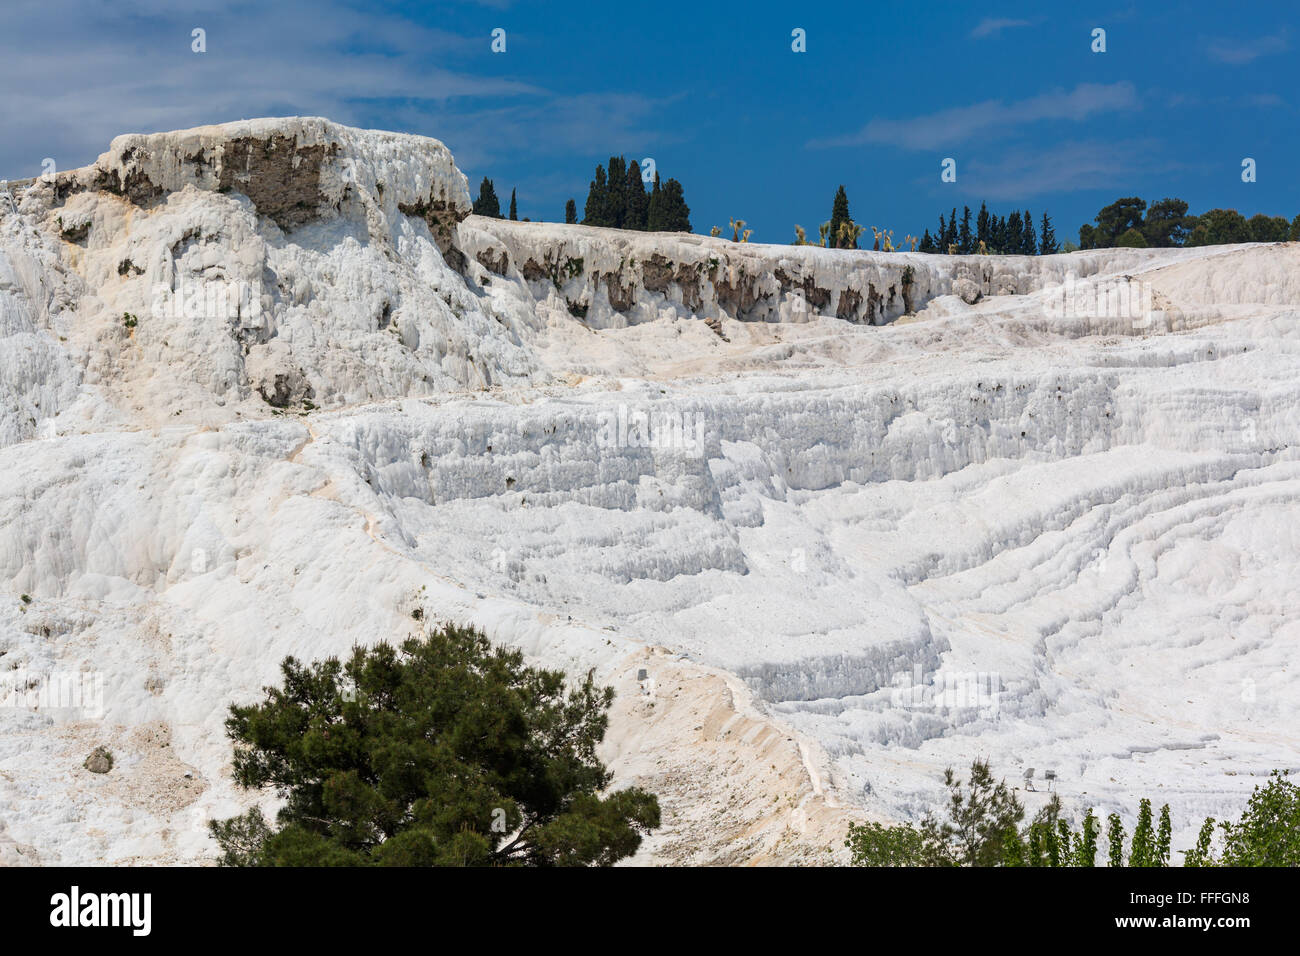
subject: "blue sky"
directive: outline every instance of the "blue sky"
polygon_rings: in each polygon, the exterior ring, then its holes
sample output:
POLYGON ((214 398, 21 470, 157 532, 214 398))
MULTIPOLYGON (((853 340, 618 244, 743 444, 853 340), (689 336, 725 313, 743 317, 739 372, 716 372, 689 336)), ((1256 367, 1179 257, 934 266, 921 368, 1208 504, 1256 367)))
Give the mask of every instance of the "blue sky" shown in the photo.
POLYGON ((753 241, 788 242, 796 222, 812 231, 828 217, 835 187, 845 183, 857 221, 918 235, 954 204, 1051 212, 1063 239, 1119 195, 1180 196, 1198 213, 1216 205, 1292 218, 1300 212, 1300 3, 1089 3, 1014 3, 552 3, 498 2, 394 3, 126 0, 110 3, 8 0, 0 43, 0 178, 35 176, 48 155, 63 169, 89 162, 120 132, 170 129, 255 116, 301 114, 434 136, 448 143, 474 188, 488 174, 504 199, 517 186, 521 217, 560 219, 567 197, 582 205, 595 165, 613 153, 654 158, 662 175, 682 180, 697 233, 739 216, 754 229, 753 241), (944 157, 957 160, 957 183, 939 181, 944 157), (190 31, 207 31, 207 53, 191 53, 190 31), (1257 160, 1257 182, 1241 182, 1242 158, 1257 160), (791 30, 806 30, 807 53, 791 52, 791 30), (506 53, 491 52, 491 31, 506 29, 506 53), (1106 53, 1090 51, 1095 27, 1106 29, 1106 53))

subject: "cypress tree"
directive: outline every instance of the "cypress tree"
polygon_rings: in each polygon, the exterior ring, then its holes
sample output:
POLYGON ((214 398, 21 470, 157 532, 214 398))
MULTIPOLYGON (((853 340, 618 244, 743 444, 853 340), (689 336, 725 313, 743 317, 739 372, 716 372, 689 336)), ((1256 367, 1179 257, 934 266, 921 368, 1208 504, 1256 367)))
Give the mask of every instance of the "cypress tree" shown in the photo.
POLYGON ((990 221, 990 215, 987 209, 986 203, 982 201, 979 213, 976 219, 976 246, 978 247, 979 242, 983 242, 987 245, 991 244, 990 221))
POLYGON ((634 160, 627 167, 626 182, 627 208, 623 228, 646 231, 648 223, 648 198, 644 188, 644 184, 638 162, 634 160))
POLYGON ((1131 840, 1129 865, 1133 867, 1148 867, 1155 866, 1156 855, 1155 836, 1152 817, 1151 803, 1149 799, 1144 798, 1140 800, 1138 820, 1131 840))
POLYGON ((627 212, 627 168, 625 158, 621 156, 610 157, 608 171, 608 205, 605 225, 616 228, 623 228, 627 212))
POLYGON ((608 198, 608 186, 604 167, 598 164, 595 179, 591 182, 584 212, 583 224, 595 226, 608 226, 607 218, 608 198))
POLYGON ((683 232, 691 232, 691 227, 689 219, 690 210, 684 199, 684 192, 681 182, 671 177, 664 185, 662 190, 660 231, 683 232))
POLYGON ((1041 220, 1039 240, 1039 251, 1041 255, 1050 255, 1058 253, 1060 249, 1052 225, 1051 220, 1045 210, 1041 220))
POLYGON ((516 191, 513 187, 509 209, 509 219, 512 221, 518 221, 517 211, 516 191))
POLYGON ((660 183, 660 176, 656 170, 647 205, 647 221, 646 225, 647 231, 658 232, 663 231, 663 194, 660 183))
POLYGON ((948 224, 948 231, 944 238, 945 239, 943 251, 947 253, 952 246, 958 243, 958 233, 957 214, 956 207, 953 206, 948 224))
POLYGON ((938 231, 933 240, 936 246, 936 251, 941 254, 945 254, 947 250, 945 243, 947 235, 947 225, 945 217, 941 213, 940 218, 938 231))
POLYGON ((839 246, 840 227, 842 223, 851 221, 848 202, 845 187, 841 184, 838 188, 833 201, 832 213, 830 225, 831 246, 839 246))
POLYGON ((1169 865, 1171 845, 1171 834, 1172 830, 1169 807, 1166 803, 1161 810, 1155 848, 1155 865, 1165 867, 1169 865))
POLYGON ((1091 868, 1095 866, 1098 843, 1099 824, 1090 807, 1086 813, 1082 823, 1081 833, 1074 837, 1073 862, 1075 866, 1091 868))
POLYGON ((1120 867, 1124 866, 1123 853, 1123 844, 1124 832, 1121 819, 1117 813, 1111 813, 1108 818, 1108 843, 1109 847, 1108 858, 1108 867, 1120 867))
POLYGON ((500 208, 499 201, 495 193, 493 181, 484 176, 481 184, 478 198, 473 201, 473 212, 479 215, 500 218, 500 208))
POLYGON ((1021 253, 1027 255, 1037 255, 1037 238, 1032 218, 1028 210, 1024 210, 1022 224, 1022 238, 1021 253))
POLYGON ((576 215, 576 202, 571 198, 566 202, 565 209, 565 224, 575 224, 577 220, 576 215))

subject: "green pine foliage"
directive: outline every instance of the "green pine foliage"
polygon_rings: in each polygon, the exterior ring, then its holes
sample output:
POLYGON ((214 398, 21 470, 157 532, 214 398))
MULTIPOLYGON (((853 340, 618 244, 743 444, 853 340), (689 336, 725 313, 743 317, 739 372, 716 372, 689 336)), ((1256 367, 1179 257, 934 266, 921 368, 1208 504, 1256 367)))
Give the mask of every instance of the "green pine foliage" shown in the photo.
POLYGON ((1021 255, 1038 255, 1038 241, 1032 217, 1030 211, 1026 209, 1022 215, 1022 237, 1019 250, 1021 255))
POLYGON ((958 233, 959 253, 964 254, 970 254, 976 250, 975 233, 972 228, 972 218, 969 206, 965 206, 961 223, 958 233))
POLYGON ((635 160, 629 163, 622 156, 610 157, 608 173, 604 166, 597 166, 595 179, 591 182, 582 224, 645 231, 690 231, 689 208, 685 201, 682 183, 671 178, 661 185, 657 170, 651 190, 647 193, 639 165, 635 160))
POLYGON ((346 661, 332 658, 306 665, 291 657, 282 661, 282 686, 267 687, 261 704, 231 706, 225 729, 234 742, 234 780, 246 790, 273 792, 286 800, 272 824, 258 811, 209 824, 224 866, 358 866, 609 865, 635 852, 644 834, 660 825, 657 798, 636 787, 609 793, 611 775, 595 754, 606 729, 613 691, 597 687, 591 674, 571 688, 562 673, 525 667, 521 652, 494 648, 479 630, 447 624, 400 644, 355 649, 346 661))
POLYGON ((509 219, 512 221, 518 221, 517 209, 516 190, 512 188, 511 198, 509 208, 509 219))
POLYGON ((829 234, 833 247, 856 248, 856 243, 852 246, 841 246, 841 242, 846 240, 846 234, 842 229, 843 224, 853 222, 849 210, 849 205, 845 188, 842 183, 838 188, 833 200, 829 234))
POLYGON ((634 159, 627 167, 625 192, 626 204, 622 228, 647 231, 648 205, 648 197, 645 190, 639 164, 634 159))
MULTIPOLYGON (((1121 247, 1136 248, 1165 248, 1232 243, 1300 241, 1300 215, 1289 223, 1284 217, 1258 214, 1248 220, 1235 210, 1213 209, 1200 216, 1189 215, 1187 202, 1170 196, 1149 204, 1139 197, 1124 197, 1102 208, 1092 223, 1084 223, 1079 230, 1079 244, 1070 248, 1095 249, 1121 247)), ((954 243, 962 254, 978 251, 981 241, 990 254, 1050 255, 1062 251, 1050 217, 1043 211, 1037 230, 1030 210, 1012 211, 1008 217, 992 214, 983 202, 971 228, 971 210, 965 206, 959 222, 955 207, 949 216, 940 215, 939 228, 927 244, 923 238, 919 251, 946 253, 954 243)))
POLYGON ((480 186, 479 195, 473 202, 473 212, 478 215, 501 218, 499 201, 496 195, 493 181, 484 176, 480 186))
POLYGON ((1039 255, 1053 255, 1061 251, 1057 241, 1050 216, 1045 210, 1042 215, 1039 231, 1039 255))
POLYGON ((577 221, 576 206, 574 199, 570 198, 565 205, 565 224, 575 224, 577 221))
POLYGON ((658 231, 681 232, 691 232, 690 217, 690 210, 684 199, 683 185, 676 178, 669 178, 663 187, 663 198, 658 231))
POLYGON ((1146 238, 1140 230, 1135 227, 1131 227, 1116 239, 1114 246, 1120 248, 1147 248, 1147 243, 1146 238))

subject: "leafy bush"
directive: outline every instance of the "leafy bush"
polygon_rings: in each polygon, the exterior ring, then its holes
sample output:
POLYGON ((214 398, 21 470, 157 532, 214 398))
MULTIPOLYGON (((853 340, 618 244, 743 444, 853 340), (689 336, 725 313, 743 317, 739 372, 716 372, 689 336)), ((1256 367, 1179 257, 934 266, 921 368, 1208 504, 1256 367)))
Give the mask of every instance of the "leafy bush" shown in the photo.
POLYGON ((988 764, 977 760, 972 764, 969 782, 963 783, 950 768, 945 773, 945 784, 950 791, 947 818, 925 817, 918 830, 909 825, 886 827, 879 824, 851 825, 845 845, 851 848, 853 864, 871 866, 997 866, 1019 859, 1022 852, 1017 827, 1025 812, 1004 782, 994 782, 988 764))
POLYGON ((1300 787, 1288 780, 1289 772, 1274 770, 1267 784, 1255 788, 1241 817, 1236 823, 1224 822, 1217 824, 1222 836, 1220 853, 1214 853, 1215 822, 1211 817, 1204 822, 1195 849, 1187 852, 1185 865, 1247 867, 1300 866, 1300 787))
MULTIPOLYGON (((1054 795, 1023 830, 1016 829, 1024 810, 1002 782, 994 784, 986 763, 974 762, 968 789, 947 770, 944 779, 950 793, 947 821, 927 816, 918 828, 911 825, 850 824, 846 842, 854 866, 992 866, 1091 867, 1096 865, 1101 826, 1089 808, 1076 832, 1065 817, 1059 795, 1054 795)), ((1287 771, 1274 771, 1267 785, 1256 788, 1240 820, 1236 824, 1206 819, 1195 847, 1184 852, 1186 866, 1300 866, 1300 787, 1289 781, 1287 771)), ((1142 799, 1127 853, 1122 818, 1113 812, 1107 819, 1107 866, 1164 867, 1170 866, 1172 827, 1169 805, 1163 806, 1155 818, 1150 800, 1142 799)))

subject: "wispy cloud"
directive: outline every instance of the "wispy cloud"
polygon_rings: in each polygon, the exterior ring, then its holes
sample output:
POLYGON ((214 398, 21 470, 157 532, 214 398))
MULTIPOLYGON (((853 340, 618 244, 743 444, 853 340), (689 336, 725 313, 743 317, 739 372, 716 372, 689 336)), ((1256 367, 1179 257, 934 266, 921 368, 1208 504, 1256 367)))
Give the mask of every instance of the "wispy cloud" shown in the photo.
POLYGON ((1030 26, 1032 21, 1021 19, 999 18, 985 18, 972 30, 970 36, 974 38, 980 38, 995 35, 1006 29, 1030 26))
POLYGON ((1247 64, 1261 57, 1286 52, 1290 47, 1289 38, 1285 31, 1280 34, 1256 38, 1238 39, 1221 38, 1210 41, 1207 45, 1207 51, 1212 58, 1231 65, 1242 65, 1247 64))
POLYGON ((1137 109, 1140 105, 1134 86, 1127 81, 1111 84, 1080 84, 1069 92, 1058 90, 1011 103, 992 100, 902 120, 874 119, 856 133, 843 137, 811 141, 808 145, 814 148, 837 147, 881 143, 917 150, 963 142, 978 134, 994 128, 1005 129, 1043 121, 1058 120, 1080 121, 1099 113, 1137 109))
POLYGON ((0 178, 21 178, 39 173, 45 156, 64 169, 91 162, 119 133, 160 131, 259 116, 321 115, 349 125, 378 126, 434 136, 449 144, 463 168, 521 155, 586 153, 592 143, 616 143, 629 150, 668 139, 650 130, 672 94, 657 98, 639 93, 559 93, 512 73, 509 57, 484 59, 490 39, 431 28, 392 13, 376 18, 344 0, 293 0, 269 6, 249 0, 200 0, 181 11, 172 0, 124 0, 112 11, 82 10, 70 0, 17 0, 4 11, 6 40, 0 60, 0 130, 0 178), (191 52, 191 31, 198 26, 206 31, 207 53, 191 52))
POLYGON ((1133 187, 1136 179, 1170 171, 1179 165, 1174 161, 1160 159, 1163 144, 1156 140, 1146 138, 1119 141, 1105 140, 1082 140, 1063 143, 1044 150, 1025 147, 1009 151, 993 162, 972 161, 963 168, 961 180, 966 191, 993 200, 1014 200, 1052 193, 1063 193, 1099 189, 1125 190, 1133 187))

